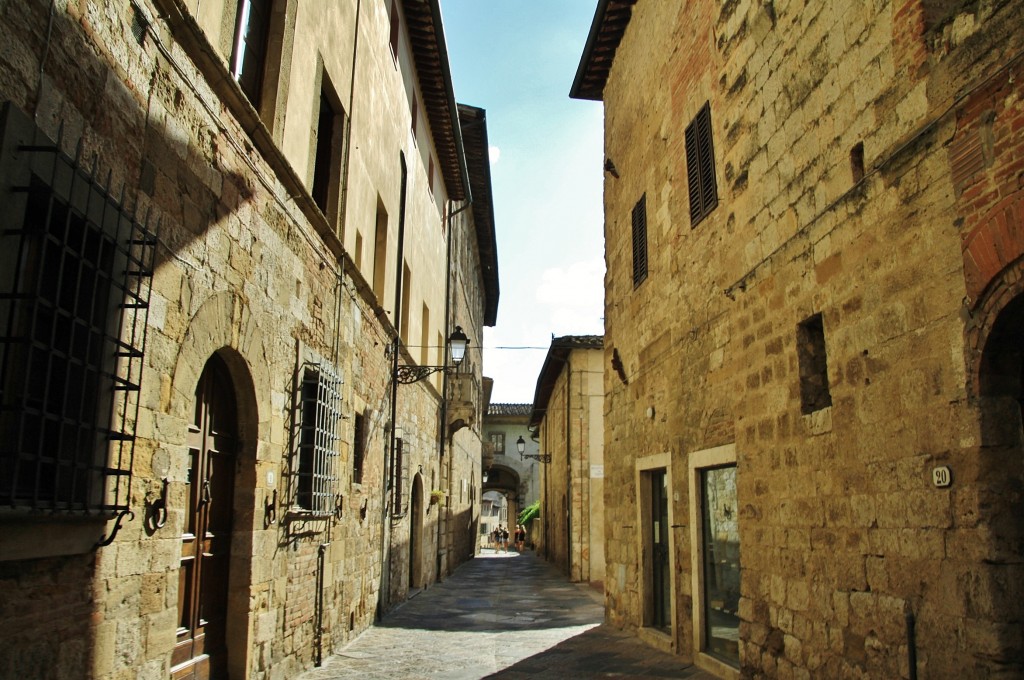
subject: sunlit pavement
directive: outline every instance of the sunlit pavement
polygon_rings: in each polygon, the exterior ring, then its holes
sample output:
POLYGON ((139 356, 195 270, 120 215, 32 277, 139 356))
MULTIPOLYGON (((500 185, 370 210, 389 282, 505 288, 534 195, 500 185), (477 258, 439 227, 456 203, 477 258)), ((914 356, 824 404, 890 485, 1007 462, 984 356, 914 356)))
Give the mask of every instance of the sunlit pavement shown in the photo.
POLYGON ((569 583, 562 574, 532 554, 485 552, 462 566, 450 578, 427 589, 388 615, 381 624, 372 627, 318 668, 301 676, 301 680, 427 678, 473 679, 491 677, 513 680, 519 678, 571 678, 634 677, 712 678, 671 655, 650 648, 632 636, 603 625, 603 600, 601 594, 584 585, 569 583))

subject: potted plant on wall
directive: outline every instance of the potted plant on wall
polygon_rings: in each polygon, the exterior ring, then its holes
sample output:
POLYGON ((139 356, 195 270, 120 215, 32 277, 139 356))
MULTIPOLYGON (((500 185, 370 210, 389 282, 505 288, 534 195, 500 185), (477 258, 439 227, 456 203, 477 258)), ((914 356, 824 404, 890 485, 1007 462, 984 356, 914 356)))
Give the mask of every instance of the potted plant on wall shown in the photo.
POLYGON ((429 497, 429 501, 430 505, 435 505, 441 502, 445 497, 445 491, 435 489, 430 492, 429 497))

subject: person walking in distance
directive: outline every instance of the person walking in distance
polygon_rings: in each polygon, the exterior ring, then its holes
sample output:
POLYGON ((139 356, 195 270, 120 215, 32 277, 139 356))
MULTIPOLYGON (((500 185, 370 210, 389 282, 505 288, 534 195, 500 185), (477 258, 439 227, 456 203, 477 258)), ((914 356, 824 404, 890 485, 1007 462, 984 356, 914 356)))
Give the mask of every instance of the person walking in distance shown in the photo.
POLYGON ((516 551, 520 553, 523 552, 525 541, 525 530, 523 526, 517 524, 515 533, 514 538, 516 551))
POLYGON ((503 552, 507 553, 508 551, 509 533, 507 528, 500 526, 501 536, 501 543, 503 552))

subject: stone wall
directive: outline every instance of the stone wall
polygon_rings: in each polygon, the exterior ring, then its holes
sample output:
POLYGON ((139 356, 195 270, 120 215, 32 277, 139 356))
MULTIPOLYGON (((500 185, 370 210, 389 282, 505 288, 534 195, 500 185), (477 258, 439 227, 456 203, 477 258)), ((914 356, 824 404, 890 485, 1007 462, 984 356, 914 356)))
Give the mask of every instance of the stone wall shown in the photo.
MULTIPOLYGON (((198 3, 42 2, 0 2, 0 37, 7 46, 0 60, 0 97, 31 116, 42 134, 71 156, 79 144, 87 166, 96 158, 97 176, 162 224, 151 297, 129 507, 133 510, 110 545, 70 556, 33 558, 32 537, 17 539, 24 559, 0 561, 0 588, 8 623, 0 637, 0 675, 14 677, 167 678, 179 620, 179 575, 189 498, 189 451, 199 378, 212 355, 224 360, 234 393, 238 424, 227 612, 228 669, 233 677, 291 677, 350 640, 408 592, 408 580, 388 590, 387 571, 408 569, 387 504, 386 470, 391 432, 391 391, 400 192, 399 152, 410 159, 405 261, 412 269, 410 339, 400 360, 422 362, 420 337, 444 336, 447 189, 439 175, 429 192, 426 171, 435 133, 422 123, 415 143, 410 131, 408 86, 418 87, 407 39, 397 60, 365 45, 388 45, 388 8, 363 2, 357 98, 345 100, 353 124, 348 211, 322 215, 312 202, 311 112, 318 54, 336 89, 352 81, 350 40, 356 3, 340 3, 328 10, 306 3, 285 3, 288 29, 305 37, 288 53, 290 86, 281 88, 276 109, 254 111, 224 70, 231 41, 216 30, 223 16, 212 2, 192 17, 198 3), (306 362, 330 364, 342 379, 334 513, 316 515, 296 509, 297 381, 306 362), (379 200, 389 211, 386 300, 372 292, 373 256, 355 258, 356 225, 374 224, 379 200), (365 447, 361 483, 354 480, 355 414, 365 418, 365 447), (166 524, 149 522, 166 483, 166 524), (422 328, 421 305, 430 306, 429 329, 422 328)), ((435 386, 400 386, 396 418, 413 442, 409 469, 446 479, 438 454, 440 395, 435 386)), ((460 258, 464 286, 451 315, 479 340, 482 334, 484 296, 479 259, 460 258)), ((479 468, 479 430, 459 434, 457 477, 468 478, 479 468)), ((423 518, 423 581, 437 581, 437 516, 423 518)), ((448 543, 467 546, 474 536, 464 524, 453 523, 448 543)), ((461 546, 444 565, 447 572, 473 554, 461 546)), ((92 522, 81 531, 96 531, 88 547, 113 528, 92 522)), ((0 521, 22 525, 26 518, 7 513, 0 521)), ((454 508, 462 516, 473 509, 467 499, 454 508)), ((480 381, 480 361, 466 368, 480 381)))
POLYGON ((539 549, 574 581, 589 582, 600 588, 604 578, 604 488, 602 478, 592 478, 592 465, 601 465, 601 377, 601 349, 577 349, 569 351, 545 404, 535 404, 534 409, 544 412, 538 428, 541 455, 550 455, 550 462, 541 466, 541 523, 539 549))
MULTIPOLYGON (((695 627, 697 554, 686 525, 696 520, 687 464, 692 453, 735 443, 742 579, 739 668, 748 677, 908 677, 909 645, 915 645, 919 671, 936 678, 1020 673, 1020 610, 1004 552, 1018 537, 994 518, 1017 507, 1017 496, 992 479, 999 464, 983 454, 980 405, 973 397, 984 328, 1018 291, 1005 276, 1024 251, 1020 237, 1021 7, 1015 3, 876 3, 871 6, 743 2, 634 5, 605 87, 606 151, 619 176, 606 175, 606 507, 609 621, 626 626, 642 626, 645 594, 643 542, 637 531, 636 460, 669 451, 673 493, 674 613, 669 642, 683 655, 727 675, 735 671, 703 654, 695 627), (706 101, 710 102, 718 206, 700 223, 691 224, 685 130, 706 101), (802 409, 798 326, 821 314, 831 406, 802 409), (646 194, 649 277, 634 287, 630 221, 632 208, 646 194), (949 465, 954 485, 934 487, 932 469, 949 465), (1001 303, 982 304, 998 279, 1007 291, 1001 303), (907 615, 916 618, 916 639, 908 639, 907 615)), ((1018 465, 1001 468, 1019 485, 1018 465)))

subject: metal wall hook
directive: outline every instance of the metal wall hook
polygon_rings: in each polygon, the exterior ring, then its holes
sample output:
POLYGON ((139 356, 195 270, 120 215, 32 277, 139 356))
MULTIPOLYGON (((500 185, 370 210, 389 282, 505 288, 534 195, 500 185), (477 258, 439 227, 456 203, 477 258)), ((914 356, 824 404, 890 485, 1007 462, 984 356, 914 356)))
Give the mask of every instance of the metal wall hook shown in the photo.
POLYGON ((152 533, 163 527, 167 523, 168 511, 167 504, 169 489, 169 478, 162 478, 162 487, 161 494, 158 498, 148 505, 145 518, 145 525, 152 533))

